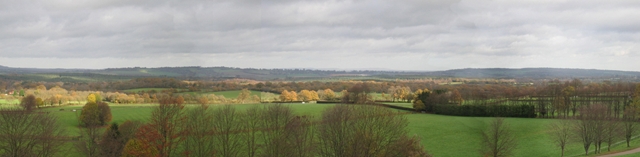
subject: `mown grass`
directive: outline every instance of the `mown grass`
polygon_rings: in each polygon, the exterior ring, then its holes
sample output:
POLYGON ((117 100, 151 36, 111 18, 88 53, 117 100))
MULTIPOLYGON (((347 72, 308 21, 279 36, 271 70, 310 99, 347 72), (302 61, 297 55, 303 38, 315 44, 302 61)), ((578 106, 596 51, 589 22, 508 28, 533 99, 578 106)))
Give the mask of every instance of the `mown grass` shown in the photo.
MULTIPOLYGON (((157 106, 157 104, 125 104, 127 105, 110 104, 112 115, 112 123, 118 123, 120 124, 128 120, 135 120, 145 122, 150 118, 153 107, 157 106)), ((80 114, 81 105, 72 106, 54 107, 40 109, 43 111, 49 112, 57 116, 70 136, 75 136, 79 135, 79 129, 78 127, 79 123, 77 118, 80 114)), ((317 117, 326 107, 334 105, 332 104, 293 104, 283 104, 283 105, 292 107, 296 114, 313 116, 317 117)), ((244 110, 252 106, 259 105, 270 105, 268 104, 243 104, 239 105, 233 105, 239 110, 244 110)), ((187 108, 198 106, 196 105, 187 105, 187 108)), ((224 105, 211 105, 211 107, 219 107, 224 105)))
MULTIPOLYGON (((430 154, 439 157, 482 156, 479 152, 481 145, 481 133, 489 124, 492 118, 480 117, 461 117, 426 114, 411 114, 405 116, 409 122, 408 129, 410 135, 416 135, 420 137, 425 148, 430 154)), ((534 156, 545 157, 560 156, 560 149, 556 147, 548 133, 548 128, 549 124, 558 120, 552 119, 510 118, 505 118, 505 122, 509 124, 510 128, 518 139, 518 148, 513 152, 513 156, 522 157, 534 156)), ((144 122, 148 120, 155 104, 135 104, 131 105, 111 105, 113 120, 112 122, 121 123, 127 120, 138 120, 144 122)), ((67 106, 42 109, 58 116, 70 135, 79 135, 78 122, 76 116, 80 114, 79 112, 72 112, 73 109, 80 109, 82 106, 67 106), (64 112, 59 110, 64 108, 64 112)), ((336 104, 303 104, 293 103, 291 104, 282 104, 292 108, 296 114, 303 115, 308 115, 319 120, 321 113, 327 108, 336 104)), ((574 142, 568 146, 564 156, 585 156, 580 143, 574 142)), ((239 110, 244 110, 250 107, 258 105, 264 106, 269 104, 243 104, 239 105, 233 105, 239 110)), ((628 149, 624 143, 613 147, 613 151, 620 151, 628 149)), ((640 140, 633 140, 633 148, 640 146, 640 140)), ((187 105, 187 108, 194 107, 198 105, 187 105)), ((211 105, 215 108, 223 105, 211 105)), ((606 148, 603 148, 603 152, 606 153, 606 148)))

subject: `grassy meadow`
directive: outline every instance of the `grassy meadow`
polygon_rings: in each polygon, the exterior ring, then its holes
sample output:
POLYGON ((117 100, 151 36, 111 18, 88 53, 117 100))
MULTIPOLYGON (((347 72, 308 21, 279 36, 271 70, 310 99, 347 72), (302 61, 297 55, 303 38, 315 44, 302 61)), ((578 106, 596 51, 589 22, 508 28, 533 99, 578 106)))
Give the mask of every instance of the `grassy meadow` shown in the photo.
MULTIPOLYGON (((212 92, 189 92, 185 89, 177 89, 179 95, 180 94, 210 94, 221 95, 225 97, 226 98, 236 98, 240 94, 241 90, 224 91, 212 92)), ((137 88, 133 89, 123 90, 123 92, 129 93, 148 92, 154 90, 158 92, 162 92, 160 91, 171 89, 169 88, 137 88)), ((260 91, 256 91, 250 90, 251 94, 249 95, 256 95, 260 96, 261 92, 260 91)), ((277 96, 280 94, 276 94, 277 96)))
MULTIPOLYGON (((237 98, 240 94, 241 90, 236 90, 232 91, 228 91, 212 92, 207 93, 205 94, 210 94, 221 95, 225 97, 226 98, 237 98)), ((260 96, 261 92, 259 91, 254 91, 250 90, 251 94, 249 95, 256 95, 260 96)))
MULTIPOLYGON (((411 135, 416 135, 420 137, 425 148, 430 154, 439 157, 480 156, 478 152, 481 145, 481 131, 487 127, 492 118, 474 117, 461 117, 426 114, 410 114, 405 116, 409 122, 408 130, 411 135)), ((509 118, 504 119, 510 126, 518 140, 518 149, 515 150, 514 156, 539 156, 543 157, 560 156, 560 151, 553 143, 547 132, 547 125, 557 120, 551 119, 509 118)), ((144 122, 148 119, 155 104, 145 104, 119 105, 111 104, 113 118, 112 122, 121 123, 127 120, 138 120, 144 122)), ((79 131, 77 117, 80 113, 71 111, 74 109, 79 109, 83 106, 65 106, 63 107, 46 108, 42 111, 48 111, 58 116, 65 127, 69 135, 78 135, 79 131)), ((309 115, 319 120, 322 110, 335 104, 299 104, 283 104, 291 107, 297 115, 309 115)), ((583 151, 580 143, 574 143, 569 145, 566 151, 566 156, 583 156, 583 151)), ((243 110, 255 105, 271 105, 269 104, 243 104, 241 105, 234 105, 238 110, 243 110)), ((619 151, 627 149, 623 143, 613 149, 619 151)), ((633 141, 634 148, 640 146, 640 139, 633 141)), ((187 108, 198 106, 196 105, 187 105, 187 108)), ((212 107, 218 107, 223 105, 212 105, 212 107)), ((606 153, 606 148, 602 151, 606 153)))
MULTIPOLYGON (((158 92, 162 92, 160 91, 171 89, 169 88, 137 88, 133 89, 123 90, 123 92, 132 93, 144 92, 148 92, 154 90, 158 92)), ((178 90, 180 90, 179 88, 178 90)))

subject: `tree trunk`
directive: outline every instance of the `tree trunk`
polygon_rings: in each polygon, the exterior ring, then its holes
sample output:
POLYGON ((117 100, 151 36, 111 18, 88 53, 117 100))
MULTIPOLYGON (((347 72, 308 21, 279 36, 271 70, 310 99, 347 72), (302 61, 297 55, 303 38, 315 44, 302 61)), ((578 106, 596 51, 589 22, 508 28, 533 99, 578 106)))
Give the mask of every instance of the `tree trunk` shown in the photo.
POLYGON ((584 147, 585 151, 585 155, 588 155, 588 152, 590 145, 591 144, 587 145, 585 143, 584 147))

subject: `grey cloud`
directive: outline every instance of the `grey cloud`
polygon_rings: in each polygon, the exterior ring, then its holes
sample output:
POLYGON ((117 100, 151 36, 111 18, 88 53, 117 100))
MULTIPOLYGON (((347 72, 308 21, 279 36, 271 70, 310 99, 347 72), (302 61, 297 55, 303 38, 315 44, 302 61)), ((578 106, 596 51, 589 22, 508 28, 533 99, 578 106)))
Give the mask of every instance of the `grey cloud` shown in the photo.
MULTIPOLYGON (((273 63, 281 60, 318 58, 327 61, 342 60, 331 57, 362 57, 366 60, 393 59, 395 55, 400 55, 390 69, 401 69, 406 67, 418 69, 440 63, 439 67, 465 68, 447 62, 470 63, 470 67, 510 67, 508 60, 515 58, 540 59, 539 56, 558 56, 572 61, 569 66, 583 65, 605 57, 621 58, 640 55, 640 22, 634 18, 640 16, 640 2, 636 1, 542 1, 436 0, 431 1, 417 0, 333 0, 329 1, 313 0, 218 0, 212 1, 190 0, 185 1, 163 0, 116 0, 112 1, 92 0, 77 2, 61 0, 25 1, 0 0, 0 56, 7 58, 79 58, 88 56, 114 59, 138 60, 141 67, 146 63, 158 65, 163 63, 153 62, 153 57, 180 57, 176 64, 197 64, 202 65, 233 64, 248 58, 255 58, 251 65, 258 67, 279 67, 296 65, 277 65, 273 63), (430 63, 403 65, 408 60, 415 62, 428 59, 430 63), (491 60, 503 60, 500 64, 492 64, 491 60), (593 59, 580 64, 579 59, 593 59), (236 56, 246 56, 239 60, 236 56)), ((542 61, 514 62, 511 66, 536 67, 556 64, 542 61)), ((372 63, 357 62, 363 64, 358 66, 380 66, 372 63)))

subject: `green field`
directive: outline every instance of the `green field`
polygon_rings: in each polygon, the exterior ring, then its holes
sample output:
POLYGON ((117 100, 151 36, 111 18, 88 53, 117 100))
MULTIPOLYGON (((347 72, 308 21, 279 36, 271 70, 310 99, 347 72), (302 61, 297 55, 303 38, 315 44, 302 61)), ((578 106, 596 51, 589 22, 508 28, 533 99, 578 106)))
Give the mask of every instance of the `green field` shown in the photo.
MULTIPOLYGON (((426 114, 412 114, 405 115, 409 122, 408 129, 411 135, 416 135, 422 138, 422 143, 430 154, 439 157, 480 156, 478 150, 481 145, 481 131, 487 127, 492 118, 470 117, 461 117, 426 114)), ((510 126, 518 140, 519 147, 514 151, 514 156, 560 156, 560 151, 552 142, 546 131, 548 124, 556 120, 551 119, 512 118, 505 118, 505 120, 510 126)), ((137 104, 135 105, 111 105, 113 117, 113 122, 121 123, 127 120, 139 120, 144 122, 148 119, 153 108, 154 104, 137 104)), ((78 124, 76 116, 80 114, 71 110, 81 108, 81 106, 67 106, 65 107, 60 107, 41 109, 50 112, 58 116, 70 135, 78 135, 78 124), (64 108, 64 112, 59 110, 64 108)), ((319 119, 321 113, 324 109, 334 104, 283 104, 291 107, 297 114, 306 115, 319 119)), ((574 143, 569 145, 566 151, 566 156, 583 156, 583 150, 580 143, 574 143)), ((234 105, 237 109, 242 110, 255 105, 271 105, 269 104, 244 104, 242 105, 234 105)), ((618 151, 627 149, 625 145, 621 144, 613 149, 618 151)), ((636 140, 632 142, 635 148, 640 146, 640 140, 636 140)), ((604 143, 603 152, 606 153, 606 146, 604 143)), ((193 107, 197 105, 189 105, 186 107, 193 107)), ((214 108, 223 105, 213 105, 214 108)))
POLYGON ((18 99, 9 100, 5 99, 0 99, 0 104, 19 104, 20 102, 20 100, 18 99))
POLYGON ((388 103, 387 104, 386 102, 382 104, 386 104, 396 106, 404 107, 409 108, 413 108, 413 104, 411 103, 397 103, 399 102, 392 103, 388 103))
MULTIPOLYGON (((237 90, 233 91, 228 91, 212 92, 206 94, 210 94, 221 95, 224 96, 226 98, 237 98, 238 96, 241 92, 241 90, 237 90)), ((260 96, 261 91, 249 91, 252 93, 249 95, 256 95, 260 96)))
MULTIPOLYGON (((136 88, 134 89, 123 90, 123 92, 130 93, 147 92, 154 90, 157 92, 162 92, 163 90, 167 90, 171 88, 136 88)), ((178 91, 182 89, 177 89, 178 91)))
MULTIPOLYGON (((214 92, 186 92, 185 89, 177 89, 179 95, 180 94, 210 94, 221 95, 225 97, 226 98, 238 98, 236 97, 240 94, 241 90, 224 91, 214 92)), ((133 89, 123 90, 123 92, 132 93, 144 92, 148 92, 152 90, 159 92, 170 89, 171 88, 137 88, 133 89)), ((254 91, 250 90, 251 94, 249 95, 256 95, 260 96, 261 91, 254 91)))

